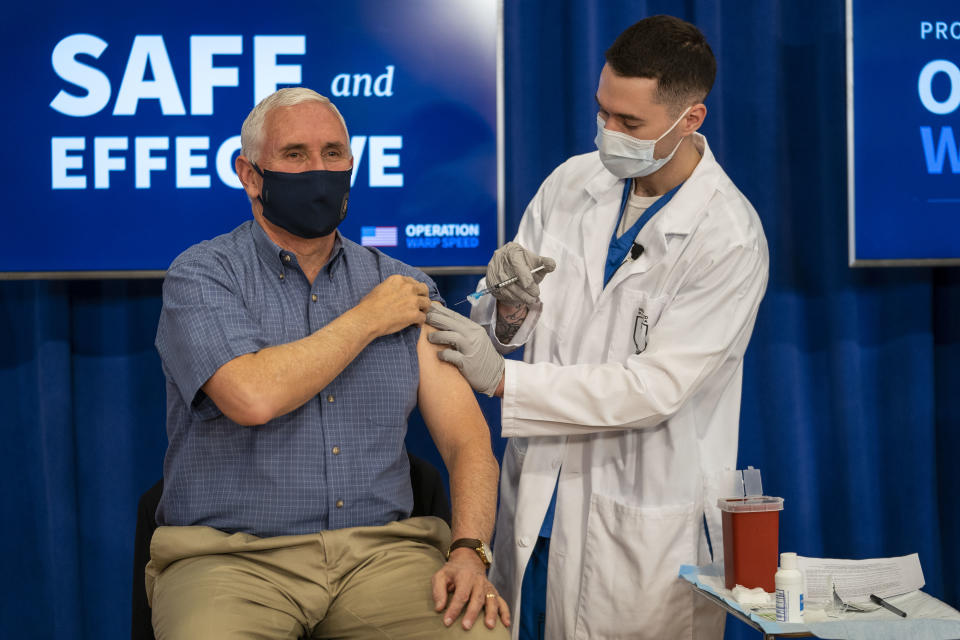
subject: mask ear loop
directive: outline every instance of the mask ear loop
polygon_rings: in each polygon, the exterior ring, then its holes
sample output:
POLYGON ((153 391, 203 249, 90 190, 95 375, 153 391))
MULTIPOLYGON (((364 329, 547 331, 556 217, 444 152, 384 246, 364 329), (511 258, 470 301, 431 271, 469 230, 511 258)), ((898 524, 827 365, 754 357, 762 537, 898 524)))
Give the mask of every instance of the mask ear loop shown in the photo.
POLYGON ((680 139, 671 152, 665 157, 670 157, 674 155, 677 150, 682 143, 685 138, 686 137, 681 137, 680 139))
MULTIPOLYGON (((655 143, 660 141, 676 127, 680 123, 690 110, 693 106, 688 106, 676 121, 659 137, 655 141, 655 143)), ((674 149, 674 153, 679 145, 679 144, 674 149)), ((683 138, 681 136, 681 143, 683 138)))
POLYGON ((676 121, 655 141, 658 142, 662 139, 680 123, 690 110, 693 106, 688 106, 676 121))
MULTIPOLYGON (((265 177, 264 171, 259 168, 256 163, 251 161, 250 163, 257 173, 263 178, 265 177)), ((258 200, 262 206, 266 206, 262 197, 262 193, 263 189, 261 184, 261 193, 256 196, 258 200)))
MULTIPOLYGON (((654 143, 655 144, 664 138, 669 133, 680 123, 690 110, 692 106, 686 108, 679 118, 675 121, 671 127, 662 134, 654 143)), ((682 136, 671 152, 666 157, 672 157, 682 143, 686 136, 682 136)))

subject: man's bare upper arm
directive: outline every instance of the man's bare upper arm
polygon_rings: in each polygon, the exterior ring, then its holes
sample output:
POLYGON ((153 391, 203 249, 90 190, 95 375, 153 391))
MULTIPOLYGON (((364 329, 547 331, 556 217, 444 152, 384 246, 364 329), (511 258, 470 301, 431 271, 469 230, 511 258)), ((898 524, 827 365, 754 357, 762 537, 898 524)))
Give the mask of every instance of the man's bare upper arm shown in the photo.
POLYGON ((418 399, 420 411, 438 449, 447 463, 449 455, 455 452, 461 447, 480 438, 489 449, 490 433, 472 389, 454 365, 441 361, 436 354, 447 346, 431 344, 425 336, 436 329, 424 323, 421 328, 417 346, 420 376, 418 399))

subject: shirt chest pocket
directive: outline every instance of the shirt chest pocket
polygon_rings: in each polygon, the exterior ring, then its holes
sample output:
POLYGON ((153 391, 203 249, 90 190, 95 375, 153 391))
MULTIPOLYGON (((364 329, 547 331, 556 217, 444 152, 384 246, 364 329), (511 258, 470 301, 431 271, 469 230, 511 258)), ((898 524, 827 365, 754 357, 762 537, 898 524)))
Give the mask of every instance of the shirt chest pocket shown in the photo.
POLYGON ((653 296, 646 292, 626 289, 622 292, 615 293, 607 313, 615 314, 615 319, 606 325, 612 329, 608 339, 607 362, 625 362, 630 356, 643 354, 656 337, 656 327, 669 299, 667 296, 653 296))

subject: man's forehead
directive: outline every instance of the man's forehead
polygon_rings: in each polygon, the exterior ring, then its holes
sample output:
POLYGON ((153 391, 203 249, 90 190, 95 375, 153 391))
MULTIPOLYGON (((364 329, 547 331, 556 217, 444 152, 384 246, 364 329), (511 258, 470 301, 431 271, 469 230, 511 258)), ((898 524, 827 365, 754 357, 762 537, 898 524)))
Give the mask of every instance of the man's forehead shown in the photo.
POLYGON ((325 143, 343 143, 347 137, 343 125, 330 105, 316 101, 307 101, 295 105, 278 107, 267 113, 265 127, 268 140, 275 146, 285 146, 292 144, 315 142, 318 137, 323 138, 325 143))
POLYGON ((596 99, 599 105, 611 113, 634 116, 643 119, 662 112, 667 108, 657 100, 657 80, 653 78, 629 77, 618 75, 606 65, 601 74, 596 94, 596 99))
POLYGON ((652 100, 656 97, 658 86, 658 80, 655 78, 641 77, 630 77, 617 74, 609 65, 605 65, 601 73, 598 85, 598 92, 604 88, 608 91, 615 91, 619 92, 628 91, 636 95, 641 95, 652 100))

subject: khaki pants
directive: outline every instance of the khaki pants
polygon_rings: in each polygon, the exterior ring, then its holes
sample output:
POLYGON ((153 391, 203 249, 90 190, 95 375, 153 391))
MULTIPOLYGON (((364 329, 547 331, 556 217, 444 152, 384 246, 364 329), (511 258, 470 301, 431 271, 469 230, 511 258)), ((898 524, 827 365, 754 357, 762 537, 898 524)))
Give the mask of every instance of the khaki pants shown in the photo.
POLYGON ((493 632, 485 627, 481 613, 470 632, 463 630, 459 619, 449 628, 443 625, 442 614, 434 611, 430 578, 444 564, 444 552, 449 543, 449 527, 440 519, 423 516, 376 527, 358 527, 306 535, 260 538, 247 534, 229 534, 207 527, 158 527, 151 541, 151 560, 146 569, 146 590, 153 609, 153 624, 158 640, 175 640, 337 638, 459 638, 476 637, 509 639, 509 632, 499 621, 493 632))

